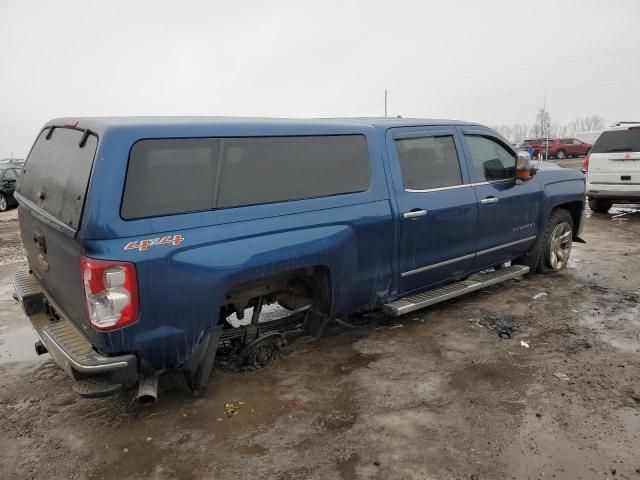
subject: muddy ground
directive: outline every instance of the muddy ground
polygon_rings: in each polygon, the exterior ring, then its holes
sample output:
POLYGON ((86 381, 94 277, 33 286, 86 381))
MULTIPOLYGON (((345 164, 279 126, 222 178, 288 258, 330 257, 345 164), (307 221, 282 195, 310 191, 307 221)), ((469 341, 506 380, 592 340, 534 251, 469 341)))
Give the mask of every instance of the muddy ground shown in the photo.
POLYGON ((556 275, 526 277, 395 320, 372 316, 351 332, 334 326, 322 339, 301 338, 291 343, 286 355, 264 370, 252 372, 217 371, 210 392, 202 399, 193 399, 179 374, 162 377, 159 402, 147 408, 133 402, 133 391, 101 400, 82 399, 72 393, 70 380, 49 358, 33 354, 33 336, 11 294, 11 271, 24 265, 14 210, 0 216, 0 478, 95 479, 529 479, 640 479, 640 206, 617 208, 606 215, 591 214, 584 234, 587 245, 575 244, 569 268, 556 275), (224 405, 234 402, 240 412, 229 418, 224 405), (508 332, 512 338, 500 338, 499 332, 508 332))

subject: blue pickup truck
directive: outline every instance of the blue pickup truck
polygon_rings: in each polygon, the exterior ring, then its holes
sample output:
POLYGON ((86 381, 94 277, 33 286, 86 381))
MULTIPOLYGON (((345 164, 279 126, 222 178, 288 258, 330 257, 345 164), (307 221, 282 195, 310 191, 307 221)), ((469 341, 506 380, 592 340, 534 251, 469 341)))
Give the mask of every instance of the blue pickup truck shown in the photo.
POLYGON ((532 170, 527 154, 517 154, 503 137, 485 126, 458 121, 384 118, 295 120, 238 118, 137 117, 60 119, 46 123, 33 145, 16 189, 22 237, 30 270, 15 274, 15 294, 41 340, 36 343, 38 353, 47 353, 74 378, 74 389, 85 396, 104 395, 139 384, 139 399, 155 400, 159 373, 182 368, 195 393, 205 391, 219 346, 231 347, 245 363, 265 365, 281 343, 283 332, 296 322, 313 335, 320 335, 328 321, 375 309, 397 316, 531 272, 551 272, 563 269, 584 224, 585 178, 579 171, 548 167, 532 170), (264 310, 275 303, 292 314, 266 322, 264 310))

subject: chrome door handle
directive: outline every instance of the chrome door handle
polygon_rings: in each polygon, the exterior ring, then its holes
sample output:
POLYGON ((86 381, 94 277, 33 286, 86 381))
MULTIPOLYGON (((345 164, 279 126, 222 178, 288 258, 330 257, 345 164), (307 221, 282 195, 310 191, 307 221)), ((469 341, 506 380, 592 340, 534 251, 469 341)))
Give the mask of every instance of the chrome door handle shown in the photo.
POLYGON ((482 205, 483 204, 492 204, 497 203, 499 199, 496 197, 487 197, 481 200, 482 205))
POLYGON ((427 210, 413 210, 403 214, 404 218, 407 219, 414 219, 422 217, 426 215, 427 215, 427 210))

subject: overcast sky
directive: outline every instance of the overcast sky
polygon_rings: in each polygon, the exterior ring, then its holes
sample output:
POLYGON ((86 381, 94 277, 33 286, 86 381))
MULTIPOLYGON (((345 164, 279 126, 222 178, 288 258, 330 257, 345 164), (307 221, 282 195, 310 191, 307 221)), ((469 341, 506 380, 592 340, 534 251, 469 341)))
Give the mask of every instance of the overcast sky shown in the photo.
POLYGON ((579 116, 599 114, 607 121, 640 119, 640 0, 579 1, 547 0, 391 1, 304 0, 232 1, 86 1, 0 0, 0 156, 25 156, 42 124, 52 117, 67 116, 138 115, 157 114, 315 117, 384 115, 384 87, 389 89, 389 114, 394 115, 462 119, 491 124, 532 122, 545 97, 553 122, 566 123, 579 116))

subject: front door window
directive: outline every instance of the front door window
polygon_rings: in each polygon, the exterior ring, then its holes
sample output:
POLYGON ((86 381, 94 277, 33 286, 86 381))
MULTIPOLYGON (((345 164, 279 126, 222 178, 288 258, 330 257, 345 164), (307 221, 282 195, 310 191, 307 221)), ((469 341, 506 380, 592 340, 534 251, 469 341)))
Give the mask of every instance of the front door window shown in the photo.
POLYGON ((481 181, 493 181, 514 178, 516 159, 515 155, 493 139, 478 135, 465 135, 472 162, 481 181))

